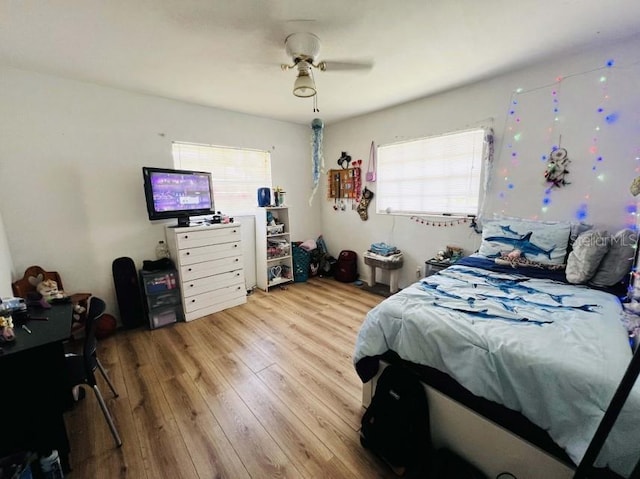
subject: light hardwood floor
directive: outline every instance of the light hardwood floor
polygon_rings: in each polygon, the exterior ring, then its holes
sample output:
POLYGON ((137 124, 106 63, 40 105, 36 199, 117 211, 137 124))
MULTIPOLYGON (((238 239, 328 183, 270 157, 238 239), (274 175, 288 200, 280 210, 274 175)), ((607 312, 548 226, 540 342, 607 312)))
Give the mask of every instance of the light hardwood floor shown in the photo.
POLYGON ((99 383, 123 440, 123 446, 117 449, 92 391, 65 417, 72 448, 70 479, 117 478, 151 479, 174 478, 391 478, 396 476, 360 445, 358 432, 361 415, 361 383, 354 370, 351 359, 358 329, 367 311, 384 299, 351 285, 324 278, 313 278, 305 283, 298 283, 266 293, 257 290, 249 296, 247 304, 187 323, 180 323, 153 331, 142 328, 120 332, 99 343, 99 355, 121 396, 113 399, 104 381, 99 383))

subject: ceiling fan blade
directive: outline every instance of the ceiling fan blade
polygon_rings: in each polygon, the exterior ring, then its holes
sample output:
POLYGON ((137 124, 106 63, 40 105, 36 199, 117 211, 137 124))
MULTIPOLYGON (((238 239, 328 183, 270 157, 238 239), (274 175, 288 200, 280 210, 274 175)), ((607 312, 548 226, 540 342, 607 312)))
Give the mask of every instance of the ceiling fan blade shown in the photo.
POLYGON ((367 71, 373 69, 373 62, 371 61, 352 62, 334 61, 322 61, 319 65, 321 70, 326 71, 334 72, 345 71, 367 71))

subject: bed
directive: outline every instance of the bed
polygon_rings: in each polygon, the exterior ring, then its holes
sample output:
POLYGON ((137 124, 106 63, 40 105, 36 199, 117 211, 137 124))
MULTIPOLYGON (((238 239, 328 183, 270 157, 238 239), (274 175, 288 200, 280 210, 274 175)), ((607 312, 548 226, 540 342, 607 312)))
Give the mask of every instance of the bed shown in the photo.
MULTIPOLYGON (((513 268, 511 264, 497 263, 486 248, 480 247, 481 254, 475 254, 434 275, 424 278, 386 299, 367 314, 357 337, 353 363, 363 382, 371 381, 378 369, 378 362, 391 356, 420 368, 434 371, 452 383, 463 393, 521 416, 547 435, 556 449, 553 453, 578 465, 632 357, 627 330, 621 320, 622 306, 617 296, 603 289, 567 282, 564 268, 525 267, 513 268)), ((623 477, 628 477, 640 456, 640 386, 636 384, 595 465, 623 477)), ((515 241, 527 237, 520 227, 502 223, 504 238, 515 238, 507 247, 513 247, 515 241)), ((490 249, 501 246, 486 240, 497 238, 491 231, 483 234, 483 244, 490 249)), ((529 256, 546 255, 553 265, 549 248, 540 247, 541 252, 529 256)), ((559 248, 560 263, 565 261, 567 252, 559 248)), ((469 406, 482 414, 483 409, 468 401, 469 406)), ((449 394, 453 390, 435 386, 449 394)))

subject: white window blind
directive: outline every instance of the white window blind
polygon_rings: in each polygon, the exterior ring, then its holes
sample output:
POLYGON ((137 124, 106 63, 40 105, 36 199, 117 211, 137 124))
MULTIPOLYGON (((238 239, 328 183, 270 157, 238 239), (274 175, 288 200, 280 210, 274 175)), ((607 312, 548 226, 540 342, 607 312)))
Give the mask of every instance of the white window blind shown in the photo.
POLYGON ((215 209, 226 214, 237 215, 245 213, 253 213, 257 205, 257 189, 261 187, 271 187, 272 183, 271 176, 270 152, 266 151, 206 145, 174 142, 172 149, 175 168, 188 170, 209 171, 212 175, 215 209))
POLYGON ((376 209, 378 213, 399 214, 474 215, 478 213, 485 134, 485 129, 475 129, 387 145, 379 146, 377 151, 378 163, 376 198, 376 209))

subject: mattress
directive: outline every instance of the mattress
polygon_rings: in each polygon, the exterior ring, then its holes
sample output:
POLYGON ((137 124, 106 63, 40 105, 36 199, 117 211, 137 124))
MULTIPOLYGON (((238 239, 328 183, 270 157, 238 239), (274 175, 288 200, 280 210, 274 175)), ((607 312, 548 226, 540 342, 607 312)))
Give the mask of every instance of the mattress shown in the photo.
MULTIPOLYGON (((368 381, 365 359, 377 357, 391 351, 406 361, 434 368, 450 376, 473 394, 517 411, 548 433, 576 464, 580 462, 627 367, 632 355, 626 330, 621 320, 622 306, 616 295, 582 286, 571 285, 541 271, 534 277, 508 271, 498 272, 475 266, 457 264, 413 284, 382 302, 367 314, 356 340, 354 363, 363 381, 368 381)), ((629 475, 639 458, 640 428, 640 385, 636 384, 596 463, 597 467, 606 467, 623 476, 629 475)))

